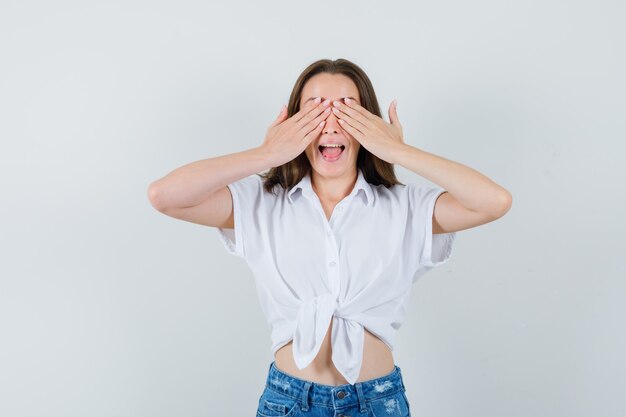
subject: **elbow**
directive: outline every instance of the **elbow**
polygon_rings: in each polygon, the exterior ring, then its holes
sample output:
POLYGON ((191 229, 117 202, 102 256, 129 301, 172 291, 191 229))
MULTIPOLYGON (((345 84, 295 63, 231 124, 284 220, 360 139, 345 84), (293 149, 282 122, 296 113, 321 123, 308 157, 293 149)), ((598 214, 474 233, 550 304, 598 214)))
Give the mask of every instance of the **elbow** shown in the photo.
POLYGON ((495 219, 499 218, 505 215, 510 209, 512 205, 512 197, 511 193, 505 190, 499 194, 493 206, 492 217, 495 219))
POLYGON ((161 189, 157 181, 153 181, 149 186, 147 190, 147 197, 150 203, 156 210, 160 212, 164 212, 166 206, 163 204, 162 193, 161 189))

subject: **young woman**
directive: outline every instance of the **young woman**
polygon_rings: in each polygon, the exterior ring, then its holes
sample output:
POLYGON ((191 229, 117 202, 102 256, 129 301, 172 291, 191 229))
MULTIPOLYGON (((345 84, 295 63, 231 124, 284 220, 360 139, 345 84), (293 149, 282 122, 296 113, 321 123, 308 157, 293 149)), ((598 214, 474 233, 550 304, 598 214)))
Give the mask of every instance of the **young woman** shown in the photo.
POLYGON ((149 191, 150 202, 158 211, 181 220, 214 227, 228 252, 245 260, 253 272, 261 306, 270 327, 274 360, 269 366, 265 388, 259 399, 257 416, 410 416, 402 375, 392 356, 396 332, 403 322, 412 284, 426 272, 450 259, 457 231, 488 223, 506 214, 513 199, 508 191, 473 169, 406 144, 394 102, 389 109, 389 123, 383 120, 372 84, 362 69, 346 59, 315 61, 304 70, 296 82, 288 103, 268 129, 263 144, 252 149, 186 164, 151 184, 149 191), (403 185, 395 177, 394 164, 400 165, 433 182, 436 186, 403 185))

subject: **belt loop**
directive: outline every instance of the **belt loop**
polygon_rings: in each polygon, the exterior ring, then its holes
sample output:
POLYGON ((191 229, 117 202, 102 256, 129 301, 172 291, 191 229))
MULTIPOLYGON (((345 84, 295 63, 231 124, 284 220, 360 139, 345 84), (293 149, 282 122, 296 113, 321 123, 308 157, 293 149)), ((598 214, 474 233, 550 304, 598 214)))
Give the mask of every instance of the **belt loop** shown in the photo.
POLYGON ((266 381, 265 382, 265 387, 269 386, 268 385, 269 379, 270 381, 270 376, 274 362, 272 361, 269 365, 267 373, 266 381))
POLYGON ((365 413, 367 411, 366 406, 364 395, 363 396, 362 383, 358 382, 354 384, 357 392, 358 399, 360 407, 360 411, 361 413, 365 413))
POLYGON ((399 377, 402 387, 403 391, 406 391, 405 385, 404 384, 400 367, 399 367, 396 365, 397 370, 399 375, 399 377))
POLYGON ((308 400, 308 394, 311 384, 312 383, 307 381, 304 385, 300 400, 301 404, 301 410, 304 411, 308 411, 309 407, 308 400))

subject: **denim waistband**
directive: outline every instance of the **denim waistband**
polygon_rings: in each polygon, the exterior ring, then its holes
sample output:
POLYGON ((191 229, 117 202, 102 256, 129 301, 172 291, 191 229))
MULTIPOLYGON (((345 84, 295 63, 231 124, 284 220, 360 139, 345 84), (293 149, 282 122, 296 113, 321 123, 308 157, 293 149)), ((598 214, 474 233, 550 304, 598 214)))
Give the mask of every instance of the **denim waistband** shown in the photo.
POLYGON ((401 390, 405 390, 400 368, 396 364, 389 374, 376 378, 351 384, 345 384, 334 386, 319 383, 298 378, 284 372, 277 368, 273 360, 270 365, 266 382, 266 387, 277 392, 300 400, 303 409, 307 410, 309 404, 323 405, 334 408, 338 408, 346 406, 359 405, 361 410, 365 410, 365 402, 371 400, 393 394, 401 390))

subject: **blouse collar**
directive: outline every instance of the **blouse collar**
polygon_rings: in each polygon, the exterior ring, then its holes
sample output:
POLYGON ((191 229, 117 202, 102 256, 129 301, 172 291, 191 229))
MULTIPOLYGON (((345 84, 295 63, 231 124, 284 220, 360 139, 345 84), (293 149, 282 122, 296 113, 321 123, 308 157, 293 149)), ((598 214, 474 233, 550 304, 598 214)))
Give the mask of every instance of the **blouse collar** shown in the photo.
MULTIPOLYGON (((357 180, 353 189, 349 196, 353 196, 361 191, 362 199, 365 205, 368 206, 373 202, 373 194, 371 186, 365 179, 361 169, 357 167, 358 174, 357 176, 357 180)), ((310 174, 307 174, 294 186, 288 192, 288 198, 291 204, 294 202, 292 195, 299 189, 304 193, 310 196, 314 193, 311 182, 310 174)))

